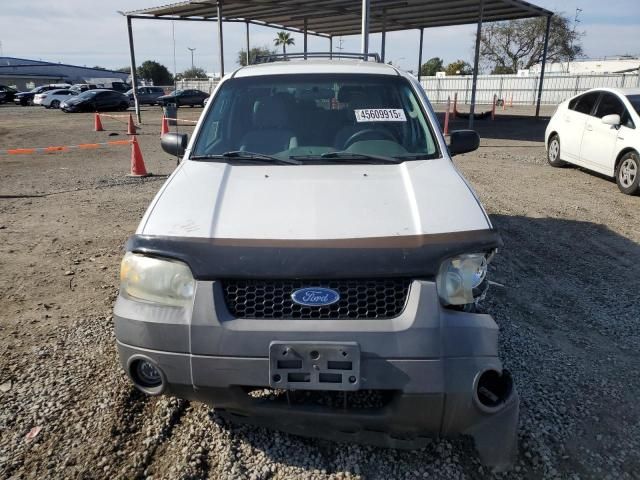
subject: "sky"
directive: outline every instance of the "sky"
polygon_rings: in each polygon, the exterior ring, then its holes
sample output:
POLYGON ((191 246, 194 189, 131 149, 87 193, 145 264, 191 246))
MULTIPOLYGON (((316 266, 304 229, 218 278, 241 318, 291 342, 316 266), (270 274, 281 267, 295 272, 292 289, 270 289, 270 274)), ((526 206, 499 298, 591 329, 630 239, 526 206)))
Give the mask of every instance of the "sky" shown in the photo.
MULTIPOLYGON (((178 0, 67 0, 55 2, 48 0, 26 0, 9 2, 4 0, 0 20, 0 55, 106 68, 117 68, 129 65, 128 43, 125 19, 116 11, 146 8, 171 3, 178 0)), ((640 55, 640 0, 529 0, 536 5, 574 17, 577 8, 581 8, 579 29, 585 33, 583 40, 585 54, 591 58, 627 54, 640 55)), ((137 64, 147 60, 160 61, 171 71, 179 72, 191 67, 191 54, 187 47, 195 48, 194 64, 210 72, 219 72, 216 23, 133 20, 137 64)), ((457 59, 472 61, 475 26, 460 26, 425 29, 423 60, 436 56, 443 58, 446 64, 457 59)), ((419 32, 413 31, 387 33, 387 59, 407 70, 415 70, 417 66, 419 32)), ((244 47, 245 33, 244 24, 225 24, 225 70, 229 71, 237 67, 237 53, 244 47)), ((272 46, 276 31, 267 27, 251 26, 251 46, 272 46)), ((328 40, 309 36, 309 51, 328 51, 328 40)), ((358 51, 360 46, 359 36, 343 37, 343 51, 358 51)), ((380 51, 380 34, 375 34, 370 38, 370 51, 380 51)), ((303 43, 302 35, 293 34, 295 45, 290 51, 301 51, 303 43)), ((339 40, 334 39, 334 49, 339 40)))

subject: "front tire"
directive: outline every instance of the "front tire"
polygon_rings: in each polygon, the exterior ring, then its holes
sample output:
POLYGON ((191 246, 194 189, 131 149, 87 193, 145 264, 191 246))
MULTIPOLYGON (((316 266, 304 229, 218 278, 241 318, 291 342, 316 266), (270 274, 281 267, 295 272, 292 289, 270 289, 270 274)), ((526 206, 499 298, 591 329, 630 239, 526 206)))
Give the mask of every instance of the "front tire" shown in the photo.
POLYGON ((640 191, 640 155, 635 150, 627 153, 620 159, 615 172, 616 182, 621 192, 628 195, 637 195, 640 191))
POLYGON ((566 163, 560 159, 561 150, 560 145, 560 140, 558 135, 554 133, 549 140, 547 151, 547 159, 549 164, 554 167, 561 167, 566 165, 566 163))
POLYGON ((53 100, 50 105, 50 107, 56 109, 60 107, 60 102, 57 100, 53 100))

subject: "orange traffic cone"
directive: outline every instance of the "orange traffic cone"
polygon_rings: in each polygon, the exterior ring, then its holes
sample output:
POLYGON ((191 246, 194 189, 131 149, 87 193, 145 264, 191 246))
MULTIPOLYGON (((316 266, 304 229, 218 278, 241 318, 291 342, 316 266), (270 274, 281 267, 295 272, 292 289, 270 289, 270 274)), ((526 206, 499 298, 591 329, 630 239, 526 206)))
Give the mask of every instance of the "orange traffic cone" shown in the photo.
POLYGON ((101 121, 100 114, 96 112, 95 114, 94 121, 94 131, 104 131, 101 121))
POLYGON ((161 136, 165 135, 165 134, 169 133, 170 130, 169 129, 167 118, 163 115, 162 119, 161 130, 161 136))
POLYGON ((136 128, 133 119, 132 114, 130 114, 129 117, 127 130, 127 134, 130 135, 136 135, 136 128))
POLYGON ((131 151, 131 173, 127 176, 138 177, 143 177, 150 176, 146 169, 140 148, 136 136, 134 135, 131 142, 132 146, 131 151))

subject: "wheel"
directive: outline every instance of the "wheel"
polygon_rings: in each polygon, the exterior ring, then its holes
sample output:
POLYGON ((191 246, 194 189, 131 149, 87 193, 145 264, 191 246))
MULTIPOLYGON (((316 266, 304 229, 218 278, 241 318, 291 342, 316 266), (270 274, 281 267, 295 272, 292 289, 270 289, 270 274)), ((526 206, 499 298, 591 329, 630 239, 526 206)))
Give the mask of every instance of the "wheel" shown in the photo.
POLYGON ((60 101, 58 100, 52 100, 50 106, 51 108, 55 108, 55 109, 59 108, 60 104, 60 101))
POLYGON ((634 195, 640 193, 640 155, 634 151, 626 153, 620 160, 615 171, 616 182, 621 192, 630 195, 634 195))
POLYGON ((124 111, 128 109, 129 107, 129 105, 125 103, 121 103, 119 109, 122 111, 124 111))
POLYGON ((547 159, 549 164, 554 167, 561 167, 567 164, 560 159, 560 140, 558 134, 553 134, 549 141, 547 152, 547 159))

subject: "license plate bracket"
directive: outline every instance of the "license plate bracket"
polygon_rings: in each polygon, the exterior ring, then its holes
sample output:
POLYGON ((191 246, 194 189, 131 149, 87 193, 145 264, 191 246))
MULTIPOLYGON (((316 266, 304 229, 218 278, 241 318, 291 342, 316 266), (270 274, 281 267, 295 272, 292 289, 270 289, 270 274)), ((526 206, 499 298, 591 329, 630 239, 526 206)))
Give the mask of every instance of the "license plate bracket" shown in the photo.
POLYGON ((360 389, 360 346, 355 342, 304 342, 271 341, 269 348, 269 383, 272 388, 292 390, 314 390, 355 391, 360 389))

